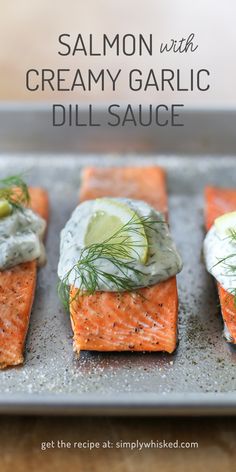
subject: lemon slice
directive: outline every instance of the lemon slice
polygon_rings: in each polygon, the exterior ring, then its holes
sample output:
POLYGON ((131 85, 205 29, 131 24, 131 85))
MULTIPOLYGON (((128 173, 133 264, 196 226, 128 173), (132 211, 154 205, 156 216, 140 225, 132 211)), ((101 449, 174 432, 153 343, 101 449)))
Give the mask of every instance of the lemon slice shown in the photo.
POLYGON ((225 214, 215 219, 214 226, 215 224, 216 231, 219 237, 221 238, 225 238, 229 236, 231 232, 232 231, 236 231, 236 211, 234 211, 225 214))
POLYGON ((143 223, 138 215, 126 204, 114 199, 102 198, 95 200, 94 204, 93 213, 88 224, 84 240, 85 246, 88 246, 92 244, 103 243, 112 237, 111 244, 124 245, 128 251, 129 256, 143 264, 146 263, 148 256, 148 242, 143 223))
POLYGON ((3 200, 0 200, 0 218, 2 218, 8 216, 12 213, 12 207, 9 202, 5 199, 1 199, 3 200))

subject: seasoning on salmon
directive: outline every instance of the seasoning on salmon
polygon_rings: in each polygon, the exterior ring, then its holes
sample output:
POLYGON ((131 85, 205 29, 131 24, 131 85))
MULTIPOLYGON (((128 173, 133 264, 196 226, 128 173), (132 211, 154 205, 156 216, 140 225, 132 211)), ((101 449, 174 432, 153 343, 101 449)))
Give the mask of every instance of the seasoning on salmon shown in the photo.
MULTIPOLYGON (((90 295, 74 297, 77 288, 71 287, 70 315, 74 334, 74 350, 78 353, 82 350, 109 351, 166 351, 171 353, 176 349, 177 337, 178 297, 175 276, 165 281, 152 286, 139 289, 133 292, 104 292, 98 291, 90 295)), ((165 173, 161 168, 155 166, 151 167, 95 168, 86 168, 83 174, 82 185, 80 195, 80 201, 105 197, 122 197, 143 200, 167 216, 167 198, 165 173)))
MULTIPOLYGON (((10 269, 0 272, 0 369, 4 368, 8 366, 14 366, 22 363, 24 359, 24 348, 35 291, 37 274, 37 266, 36 261, 31 261, 20 264, 10 269)), ((46 191, 40 188, 30 188, 31 206, 32 210, 37 213, 46 220, 48 219, 48 196, 46 191)))
MULTIPOLYGON (((205 190, 205 226, 207 231, 212 227, 216 218, 226 213, 236 210, 236 190, 232 189, 226 189, 208 186, 205 190)), ((217 285, 220 301, 222 314, 225 327, 225 336, 227 340, 233 343, 236 343, 236 307, 235 305, 234 296, 227 291, 217 281, 217 285)))

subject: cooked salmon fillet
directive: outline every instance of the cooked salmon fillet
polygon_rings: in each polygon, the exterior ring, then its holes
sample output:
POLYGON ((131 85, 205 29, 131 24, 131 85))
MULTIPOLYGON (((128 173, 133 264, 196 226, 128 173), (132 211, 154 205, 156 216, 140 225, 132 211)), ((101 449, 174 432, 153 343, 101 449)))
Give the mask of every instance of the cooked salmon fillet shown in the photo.
MULTIPOLYGON (((10 269, 0 272, 0 368, 17 365, 22 363, 24 359, 23 355, 25 340, 28 328, 31 310, 34 298, 36 284, 37 270, 36 261, 20 264, 10 269)), ((49 207, 48 202, 48 196, 46 191, 40 188, 30 188, 31 207, 34 211, 47 220, 49 207)))
MULTIPOLYGON (((177 334, 178 298, 176 282, 176 276, 166 281, 147 288, 140 289, 134 292, 96 292, 73 300, 77 288, 71 288, 72 301, 70 307, 71 322, 74 334, 74 350, 78 353, 82 350, 109 351, 166 351, 171 353, 176 349, 177 334)), ((125 167, 121 168, 86 168, 83 174, 80 201, 102 197, 125 197, 144 200, 162 213, 167 214, 167 197, 165 172, 159 167, 125 167)))
MULTIPOLYGON (((205 224, 206 230, 209 230, 212 225, 217 217, 229 212, 236 210, 236 190, 232 189, 224 189, 210 186, 205 189, 205 224)), ((227 340, 233 343, 236 343, 236 308, 233 295, 229 294, 218 282, 217 285, 220 301, 221 306, 221 310, 224 322, 225 328, 225 336, 227 340)))

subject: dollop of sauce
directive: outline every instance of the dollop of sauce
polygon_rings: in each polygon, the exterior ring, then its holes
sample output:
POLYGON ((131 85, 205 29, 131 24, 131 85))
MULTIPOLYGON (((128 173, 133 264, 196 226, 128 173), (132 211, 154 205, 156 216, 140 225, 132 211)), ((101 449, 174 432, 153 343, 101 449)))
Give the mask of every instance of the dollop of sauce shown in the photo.
POLYGON ((37 260, 38 265, 42 265, 46 262, 45 249, 42 241, 46 227, 46 221, 42 218, 34 213, 31 209, 23 208, 21 209, 14 209, 10 215, 0 219, 0 270, 2 271, 24 262, 35 260, 37 260))
MULTIPOLYGON (((168 226, 163 215, 143 201, 121 198, 117 198, 113 200, 127 204, 139 217, 150 217, 152 221, 156 221, 155 230, 145 228, 146 234, 148 240, 149 252, 147 261, 144 265, 138 262, 132 263, 136 269, 140 270, 143 273, 138 275, 131 270, 127 269, 124 274, 132 280, 135 288, 146 287, 168 279, 182 270, 182 261, 170 234, 168 226)), ((88 225, 94 214, 94 200, 90 200, 82 203, 75 209, 63 230, 61 232, 60 257, 58 267, 58 276, 62 281, 68 274, 71 271, 67 281, 69 285, 73 285, 78 288, 81 287, 81 280, 75 273, 73 267, 80 258, 81 252, 85 247, 84 241, 88 225)), ((99 268, 115 276, 120 276, 121 274, 118 268, 102 258, 97 261, 99 268)), ((101 278, 97 290, 106 291, 117 291, 116 285, 111 282, 106 281, 105 284, 101 278)))
POLYGON ((232 293, 236 288, 236 270, 232 270, 232 266, 236 268, 236 242, 233 241, 232 238, 226 236, 222 238, 218 235, 215 226, 213 225, 208 232, 205 238, 203 245, 203 251, 205 263, 207 269, 223 287, 227 292, 232 293))

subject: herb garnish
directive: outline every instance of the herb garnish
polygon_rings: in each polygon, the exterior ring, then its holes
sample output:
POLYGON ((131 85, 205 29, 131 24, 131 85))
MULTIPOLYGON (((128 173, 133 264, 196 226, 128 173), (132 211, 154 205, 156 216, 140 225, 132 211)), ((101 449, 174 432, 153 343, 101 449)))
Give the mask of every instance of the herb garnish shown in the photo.
POLYGON ((30 201, 30 197, 28 187, 21 175, 14 175, 0 180, 0 200, 7 200, 12 207, 16 209, 22 209, 23 206, 27 206, 30 201))
POLYGON ((136 289, 136 285, 126 273, 129 269, 136 278, 143 275, 143 272, 135 267, 136 260, 132 254, 137 253, 137 249, 143 247, 139 242, 131 241, 130 234, 140 234, 140 232, 149 230, 157 231, 157 223, 164 224, 164 221, 153 220, 149 217, 138 217, 134 216, 110 237, 102 242, 89 245, 82 249, 80 257, 76 264, 70 269, 62 280, 58 283, 58 293, 62 303, 67 310, 70 304, 81 295, 92 294, 98 289, 100 280, 108 287, 111 282, 118 291, 132 291, 136 289), (101 269, 98 264, 98 260, 104 260, 111 264, 118 270, 119 274, 114 275, 101 269), (71 285, 75 285, 79 280, 79 285, 73 297, 71 297, 71 285), (72 271, 74 274, 74 283, 69 282, 72 271))
MULTIPOLYGON (((218 261, 212 268, 216 267, 217 265, 222 264, 227 270, 227 276, 232 277, 236 275, 236 264, 231 264, 229 260, 235 257, 236 257, 236 251, 227 256, 218 260, 218 261)), ((230 227, 229 232, 229 236, 226 237, 226 239, 230 239, 231 242, 236 243, 236 230, 230 227)), ((231 289, 229 293, 234 297, 234 304, 236 308, 236 287, 231 289)))

